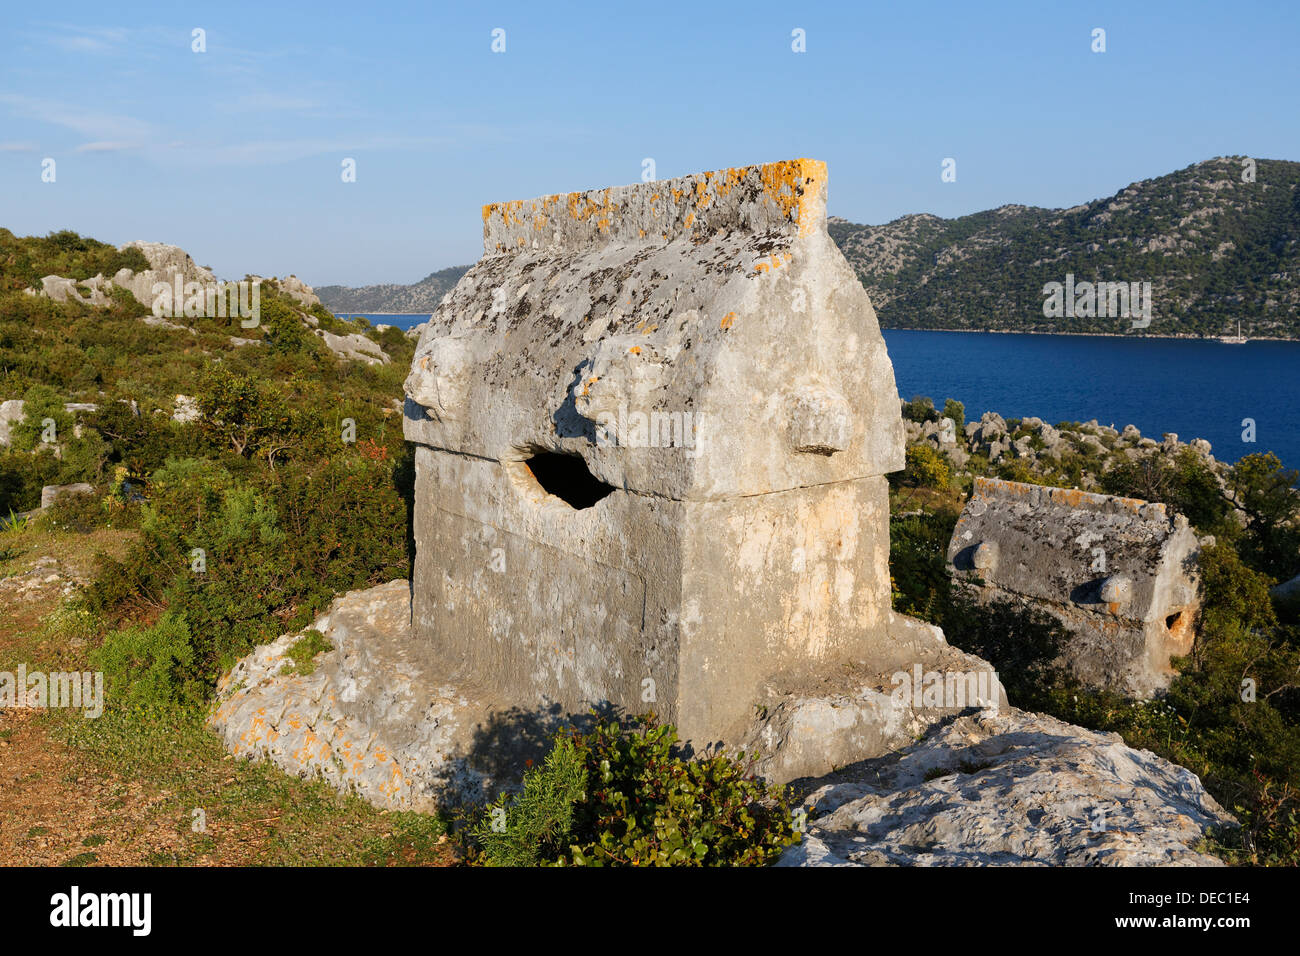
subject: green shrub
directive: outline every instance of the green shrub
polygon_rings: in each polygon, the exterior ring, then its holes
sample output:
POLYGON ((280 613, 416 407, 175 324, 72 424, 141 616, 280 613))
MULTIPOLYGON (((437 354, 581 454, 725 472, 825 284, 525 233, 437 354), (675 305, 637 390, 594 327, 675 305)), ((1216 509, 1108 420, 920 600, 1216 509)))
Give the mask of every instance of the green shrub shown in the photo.
POLYGON ((406 504, 409 476, 405 461, 396 464, 367 453, 368 445, 319 462, 290 462, 271 474, 260 469, 242 476, 208 460, 171 460, 151 477, 148 501, 140 507, 140 538, 121 562, 103 555, 87 598, 93 611, 121 623, 150 608, 167 607, 182 615, 190 628, 194 670, 212 688, 219 672, 252 647, 309 623, 337 593, 405 576, 409 569, 406 544, 406 504), (196 548, 202 552, 202 570, 196 570, 196 548))
POLYGON ((1101 476, 1100 483, 1105 493, 1167 504, 1173 511, 1185 515, 1194 527, 1203 530, 1218 528, 1230 507, 1207 464, 1192 448, 1184 448, 1174 457, 1158 453, 1131 460, 1121 459, 1101 476))
POLYGON ((738 761, 719 755, 689 761, 679 754, 675 729, 646 715, 629 722, 601 718, 588 734, 572 730, 560 734, 544 765, 526 777, 522 795, 500 798, 472 832, 481 843, 487 862, 496 865, 582 865, 673 866, 766 865, 797 840, 786 795, 755 780, 738 761), (504 813, 504 828, 492 829, 504 813))
POLYGON ((908 486, 940 489, 947 488, 951 480, 951 472, 947 457, 929 445, 922 443, 907 447, 905 455, 906 464, 901 476, 901 481, 908 486))
POLYGON ((932 421, 938 421, 939 416, 932 398, 917 395, 909 401, 903 403, 901 407, 902 418, 921 424, 932 421))
POLYGON ((47 432, 47 422, 53 422, 53 444, 72 437, 72 416, 64 410, 64 400, 55 389, 47 385, 33 385, 24 395, 24 418, 11 429, 11 442, 13 449, 28 452, 44 442, 47 432))
POLYGON ((283 673, 306 675, 314 673, 316 665, 315 659, 318 654, 333 650, 333 646, 321 632, 314 629, 308 629, 301 637, 290 646, 286 654, 295 663, 283 673))
POLYGON ((1275 454, 1255 454, 1244 456, 1229 472, 1228 483, 1235 504, 1247 514, 1247 526, 1240 545, 1243 558, 1254 567, 1279 580, 1287 580, 1300 570, 1300 493, 1295 489, 1300 475, 1295 469, 1285 469, 1275 454))
POLYGON ((965 409, 963 403, 954 399, 949 398, 945 402, 943 407, 942 416, 949 418, 954 422, 956 434, 960 438, 963 432, 965 424, 965 419, 964 415, 965 409))
POLYGON ((101 647, 92 654, 92 667, 105 673, 109 694, 116 705, 150 705, 193 702, 202 698, 202 684, 195 661, 193 636, 183 616, 177 613, 166 613, 151 627, 130 627, 108 633, 101 647))
POLYGON ((950 579, 946 561, 947 551, 957 517, 955 512, 944 510, 903 517, 891 517, 890 532, 890 569, 894 592, 893 607, 897 611, 937 623, 943 608, 947 607, 950 599, 950 579))
POLYGON ((542 766, 525 772, 523 792, 512 798, 502 795, 473 830, 473 836, 483 850, 487 865, 504 867, 535 866, 560 859, 569 852, 569 841, 572 837, 574 808, 586 798, 587 772, 585 758, 574 739, 562 735, 557 737, 542 766))
POLYGON ((104 524, 107 516, 99 495, 93 492, 64 493, 57 498, 44 513, 44 520, 55 529, 82 534, 88 533, 104 524))

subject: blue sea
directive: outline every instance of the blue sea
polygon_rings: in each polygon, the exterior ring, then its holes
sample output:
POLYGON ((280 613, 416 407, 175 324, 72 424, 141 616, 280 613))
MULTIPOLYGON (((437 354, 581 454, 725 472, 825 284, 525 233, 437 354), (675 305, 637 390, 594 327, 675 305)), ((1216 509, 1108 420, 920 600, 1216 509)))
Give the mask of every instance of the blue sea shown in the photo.
MULTIPOLYGON (((1036 416, 1050 423, 1091 420, 1120 428, 1133 423, 1145 436, 1159 440, 1165 432, 1176 432, 1183 441, 1201 437, 1211 442, 1215 457, 1231 463, 1255 451, 1274 451, 1287 467, 1300 468, 1300 342, 1252 341, 1240 346, 1209 340, 883 330, 901 397, 929 396, 940 406, 950 396, 964 403, 969 421, 992 409, 1007 418, 1036 416), (1255 420, 1255 443, 1243 442, 1244 419, 1255 420)), ((365 314, 371 324, 388 324, 407 329, 428 319, 428 314, 365 314)))
POLYGON ((336 314, 338 318, 347 319, 359 317, 364 318, 373 325, 387 324, 406 330, 426 321, 430 318, 430 313, 412 314, 380 313, 347 313, 341 312, 336 314))
POLYGON ((964 403, 968 422, 990 409, 1008 418, 1036 416, 1050 423, 1092 420, 1121 429, 1132 423, 1146 436, 1159 440, 1166 431, 1178 434, 1180 440, 1207 439, 1217 459, 1231 463, 1252 452, 1274 451, 1287 467, 1300 469, 1300 342, 1255 341, 1233 346, 1210 340, 883 330, 901 397, 927 395, 940 406, 948 396, 964 403), (1255 443, 1243 441, 1244 419, 1255 422, 1255 443))

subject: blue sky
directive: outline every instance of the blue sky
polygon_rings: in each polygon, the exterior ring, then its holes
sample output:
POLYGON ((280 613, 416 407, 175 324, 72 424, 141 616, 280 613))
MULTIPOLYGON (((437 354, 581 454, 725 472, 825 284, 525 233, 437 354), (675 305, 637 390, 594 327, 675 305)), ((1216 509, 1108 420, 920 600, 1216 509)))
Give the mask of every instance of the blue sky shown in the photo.
POLYGON ((116 244, 138 238, 179 244, 224 277, 295 273, 313 285, 414 281, 436 269, 475 260, 481 252, 482 203, 638 181, 648 157, 659 179, 727 166, 806 156, 829 162, 831 214, 875 224, 915 211, 953 217, 1010 202, 1067 207, 1220 154, 1299 160, 1300 3, 762 3, 514 4, 364 3, 131 3, 121 11, 101 2, 9 5, 0 42, 0 224, 22 235, 69 228, 116 244), (957 182, 941 182, 941 162, 956 159, 957 182), (1106 53, 1092 53, 1092 30, 1106 30, 1106 53), (340 181, 345 158, 356 160, 356 183, 340 181), (505 29, 505 53, 491 52, 493 29, 505 29), (56 161, 56 182, 40 180, 45 157, 56 161), (192 52, 193 29, 205 30, 206 53, 192 52), (792 52, 794 29, 805 31, 806 53, 792 52))

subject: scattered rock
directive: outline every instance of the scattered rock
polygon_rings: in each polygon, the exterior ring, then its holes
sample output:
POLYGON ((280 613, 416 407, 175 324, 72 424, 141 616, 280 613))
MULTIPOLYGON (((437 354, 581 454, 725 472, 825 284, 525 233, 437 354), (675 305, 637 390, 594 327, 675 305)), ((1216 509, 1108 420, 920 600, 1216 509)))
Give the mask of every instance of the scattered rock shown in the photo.
POLYGON ((1155 755, 1126 746, 1118 735, 1091 731, 1045 716, 1012 709, 958 717, 896 756, 866 761, 838 774, 804 801, 814 817, 802 842, 786 851, 778 866, 1000 865, 1215 866, 1222 863, 1195 848, 1213 827, 1236 827, 1236 821, 1206 792, 1196 775, 1155 755))
POLYGON ((389 356, 372 340, 363 334, 355 333, 341 336, 319 329, 317 333, 323 339, 328 348, 341 358, 363 361, 369 364, 388 364, 389 356))
POLYGON ((197 421, 202 418, 197 399, 183 394, 176 394, 174 401, 174 409, 171 416, 172 420, 182 424, 197 421))
POLYGON ((42 510, 49 508, 52 504, 60 498, 69 495, 94 492, 94 487, 88 483, 81 482, 67 485, 47 485, 42 488, 40 506, 42 510))
POLYGON ((11 442, 12 427, 21 422, 25 416, 25 403, 21 400, 8 400, 0 403, 0 446, 8 446, 11 442))

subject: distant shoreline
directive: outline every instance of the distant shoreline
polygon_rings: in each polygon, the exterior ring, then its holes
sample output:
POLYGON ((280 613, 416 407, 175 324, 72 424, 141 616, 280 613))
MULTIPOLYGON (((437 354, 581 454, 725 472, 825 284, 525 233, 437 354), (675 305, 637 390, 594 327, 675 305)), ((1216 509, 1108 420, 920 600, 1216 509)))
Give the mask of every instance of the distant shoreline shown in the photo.
MULTIPOLYGON (((1024 330, 1008 329, 964 329, 942 328, 892 327, 880 325, 881 331, 915 331, 987 334, 1016 334, 1096 337, 1136 339, 1178 339, 1213 342, 1220 340, 1220 336, 1194 334, 1190 333, 1174 334, 1144 334, 1024 330)), ((1300 342, 1300 338, 1275 336, 1249 336, 1248 341, 1300 342)))

